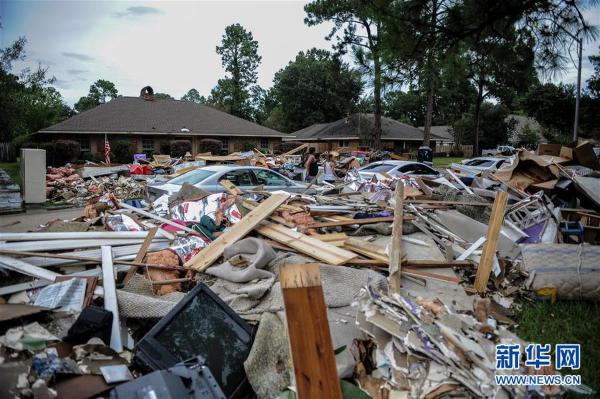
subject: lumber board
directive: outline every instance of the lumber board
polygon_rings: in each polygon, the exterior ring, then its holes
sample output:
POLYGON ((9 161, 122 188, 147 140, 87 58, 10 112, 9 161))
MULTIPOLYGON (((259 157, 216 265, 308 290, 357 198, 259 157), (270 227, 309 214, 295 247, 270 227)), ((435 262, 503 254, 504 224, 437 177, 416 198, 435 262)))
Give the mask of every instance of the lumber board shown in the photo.
POLYGON ((460 180, 460 178, 449 169, 446 169, 446 170, 449 174, 460 186, 462 188, 469 194, 474 194, 473 191, 460 180))
POLYGON ((284 157, 290 155, 292 155, 309 147, 307 143, 305 143, 287 152, 280 155, 280 157, 284 157))
POLYGON ((264 223, 256 227, 256 231, 260 234, 310 256, 316 259, 332 265, 341 265, 358 256, 354 253, 319 240, 315 238, 274 223, 264 223))
MULTIPOLYGON (((139 251, 134 260, 134 262, 142 262, 148 249, 152 243, 152 241, 158 230, 158 227, 153 227, 148 233, 139 251)), ((136 272, 137 268, 132 266, 124 277, 123 282, 125 285, 131 279, 136 272)))
POLYGON ((406 260, 402 262, 402 267, 417 268, 438 268, 461 267, 472 267, 475 265, 469 261, 463 260, 448 261, 444 260, 406 260))
POLYGON ((402 259, 402 242, 403 216, 404 186, 401 180, 396 184, 395 193, 395 204, 392 228, 392 234, 389 257, 389 289, 390 293, 400 294, 401 278, 402 267, 401 263, 402 259))
POLYGON ((328 242, 343 241, 349 238, 348 237, 345 233, 332 233, 328 234, 312 234, 309 236, 317 239, 321 241, 328 242))
POLYGON ((215 262, 222 255, 225 248, 241 239, 256 227, 262 221, 266 218, 291 196, 287 193, 277 193, 264 200, 258 206, 243 217, 242 220, 233 226, 218 237, 205 248, 186 263, 184 266, 198 271, 203 271, 215 262))
MULTIPOLYGON (((361 219, 341 220, 329 222, 324 222, 314 223, 306 227, 310 228, 335 227, 337 226, 370 224, 382 222, 393 222, 394 218, 392 215, 388 217, 384 217, 368 218, 361 219)), ((412 217, 407 215, 406 220, 412 220, 412 217)))
POLYGON ((462 279, 456 277, 452 277, 440 274, 430 272, 426 271, 409 268, 404 268, 403 271, 405 274, 417 277, 431 278, 432 279, 454 283, 458 283, 462 282, 462 279))
POLYGON ((243 194, 242 190, 238 188, 235 184, 230 181, 226 179, 223 179, 218 182, 231 194, 236 195, 241 195, 243 194))
POLYGON ((344 247, 355 252, 365 256, 371 259, 380 261, 389 264, 389 258, 385 252, 385 248, 373 243, 357 238, 352 237, 345 240, 344 247))
POLYGON ((338 399, 342 398, 332 341, 327 316, 327 312, 320 280, 319 264, 293 264, 282 267, 280 274, 280 279, 286 316, 286 320, 296 384, 298 399, 326 398, 331 399, 338 399))
POLYGON ((488 229, 486 233, 486 241, 484 242, 479 264, 474 285, 476 290, 480 293, 484 293, 487 287, 487 283, 493 266, 493 261, 496 256, 496 252, 497 244, 504 219, 505 210, 508 198, 508 193, 500 190, 496 195, 491 212, 490 220, 488 224, 488 229))

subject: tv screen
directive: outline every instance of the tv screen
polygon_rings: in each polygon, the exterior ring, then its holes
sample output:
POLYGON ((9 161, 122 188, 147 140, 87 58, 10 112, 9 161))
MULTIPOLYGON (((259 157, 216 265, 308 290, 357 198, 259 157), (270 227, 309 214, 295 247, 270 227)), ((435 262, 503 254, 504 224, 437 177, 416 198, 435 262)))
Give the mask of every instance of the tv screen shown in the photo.
POLYGON ((141 355, 141 360, 152 368, 166 368, 178 363, 201 355, 225 394, 230 397, 246 379, 243 363, 247 357, 252 345, 252 337, 250 327, 223 302, 203 284, 195 288, 141 340, 136 349, 136 354, 141 355))

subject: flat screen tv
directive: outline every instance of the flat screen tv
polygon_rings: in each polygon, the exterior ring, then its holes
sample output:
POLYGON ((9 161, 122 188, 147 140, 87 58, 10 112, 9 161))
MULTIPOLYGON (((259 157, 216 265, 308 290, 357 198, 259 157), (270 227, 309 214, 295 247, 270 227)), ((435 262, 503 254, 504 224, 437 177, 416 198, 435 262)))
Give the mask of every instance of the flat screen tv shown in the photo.
POLYGON ((244 371, 243 363, 247 357, 252 345, 252 331, 249 325, 204 284, 200 283, 181 300, 172 311, 164 317, 139 341, 134 350, 136 360, 152 370, 163 370, 181 362, 201 355, 223 391, 228 398, 244 398, 250 392, 251 398, 252 392, 244 371))

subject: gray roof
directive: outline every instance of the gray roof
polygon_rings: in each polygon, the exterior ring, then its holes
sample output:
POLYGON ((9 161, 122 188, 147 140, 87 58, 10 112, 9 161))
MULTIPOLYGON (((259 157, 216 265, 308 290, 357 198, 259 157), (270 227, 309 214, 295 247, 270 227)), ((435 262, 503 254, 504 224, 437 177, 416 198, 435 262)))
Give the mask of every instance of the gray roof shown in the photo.
MULTIPOLYGON (((439 125, 435 126, 431 126, 431 131, 432 135, 436 136, 444 140, 449 141, 453 141, 454 137, 452 131, 452 127, 447 125, 439 125)), ((423 130, 425 126, 422 126, 418 128, 422 130, 423 130)))
MULTIPOLYGON (((361 131, 368 131, 372 130, 374 121, 374 114, 369 114, 361 113, 359 114, 353 114, 348 117, 329 123, 314 124, 290 134, 289 139, 300 141, 336 140, 347 139, 358 139, 361 131)), ((382 116, 381 120, 382 128, 382 140, 422 141, 424 132, 422 130, 386 117, 382 116)), ((432 134, 434 139, 439 137, 432 134)))
POLYGON ((106 103, 81 113, 64 121, 39 131, 39 133, 100 133, 133 134, 163 134, 221 136, 287 137, 288 135, 243 119, 211 107, 191 102, 169 99, 156 99, 151 102, 138 97, 118 97, 106 103), (189 129, 189 132, 182 132, 181 129, 189 129))

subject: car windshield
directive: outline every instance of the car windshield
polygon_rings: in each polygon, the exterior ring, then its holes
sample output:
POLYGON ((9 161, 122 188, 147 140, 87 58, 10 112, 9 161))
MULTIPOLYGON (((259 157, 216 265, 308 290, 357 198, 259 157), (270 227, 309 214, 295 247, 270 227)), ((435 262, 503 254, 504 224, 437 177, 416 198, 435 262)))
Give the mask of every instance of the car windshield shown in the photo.
POLYGON ((371 172, 387 172, 394 168, 396 166, 392 164, 371 164, 361 169, 360 171, 371 172))
POLYGON ((215 173, 215 172, 201 169, 197 169, 186 173, 169 181, 169 183, 179 185, 183 185, 184 183, 188 183, 194 185, 204 180, 215 173))
POLYGON ((493 163, 493 161, 487 160, 473 160, 466 163, 467 166, 474 166, 487 167, 492 165, 493 163))

